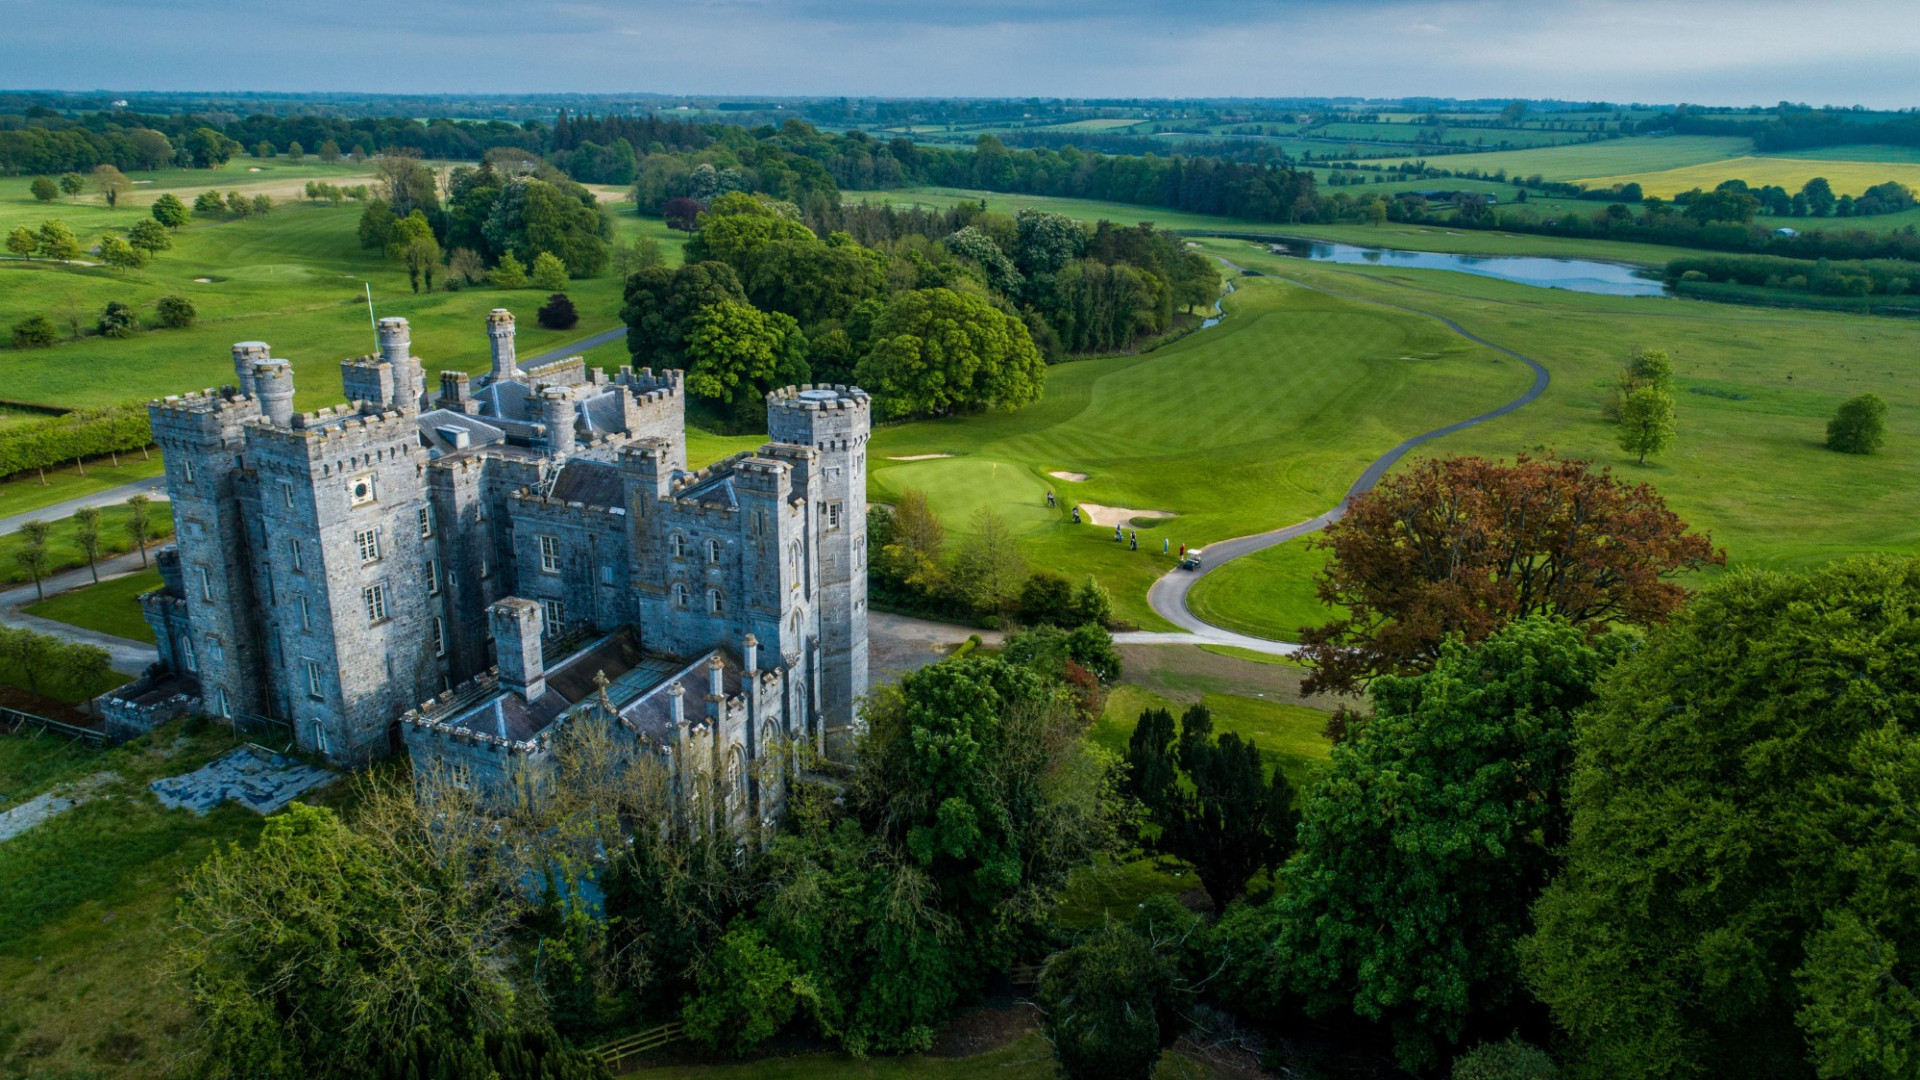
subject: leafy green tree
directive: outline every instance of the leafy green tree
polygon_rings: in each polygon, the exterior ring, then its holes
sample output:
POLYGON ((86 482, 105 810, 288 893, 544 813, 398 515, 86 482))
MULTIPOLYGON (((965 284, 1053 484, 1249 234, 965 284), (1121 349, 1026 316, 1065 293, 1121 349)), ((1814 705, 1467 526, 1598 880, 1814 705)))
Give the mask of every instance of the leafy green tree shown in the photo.
POLYGON ((1074 619, 1080 624, 1090 624, 1105 627, 1112 623, 1113 604, 1111 596, 1107 589, 1092 575, 1088 575, 1074 593, 1073 605, 1074 619))
POLYGON ((86 179, 81 174, 74 172, 68 172, 61 175, 58 182, 61 192, 70 197, 77 196, 85 189, 86 179))
POLYGON ((149 257, 147 252, 142 249, 131 246, 125 238, 109 235, 103 238, 99 246, 100 260, 107 265, 120 268, 135 268, 145 265, 149 257))
POLYGON ((623 280, 639 270, 653 266, 664 265, 665 259, 658 242, 651 237, 637 237, 629 244, 613 246, 611 253, 611 264, 614 271, 623 280))
POLYGON ((82 507, 74 513, 76 545, 85 557, 94 583, 98 584, 97 560, 101 549, 101 531, 102 511, 97 507, 82 507))
POLYGON ((274 207, 274 202, 271 196, 265 193, 260 193, 252 197, 251 204, 252 212, 256 215, 264 215, 271 212, 274 207))
POLYGON ((440 251, 431 226, 423 212, 416 210, 407 216, 394 221, 387 231, 386 255, 389 259, 400 263, 407 268, 412 289, 416 293, 422 291, 423 278, 426 291, 432 291, 432 276, 439 263, 440 251))
POLYGON ((54 179, 46 176, 36 176, 30 185, 31 192, 38 201, 45 202, 52 202, 60 196, 60 187, 54 179))
POLYGON ((1383 677, 1370 684, 1375 713, 1355 735, 1334 746, 1327 780, 1306 799, 1299 828, 1300 856, 1282 869, 1275 898, 1229 933, 1234 980, 1255 986, 1254 999, 1274 1003, 1293 995, 1318 1015, 1345 1009, 1391 1025, 1401 1066, 1413 1070, 1430 1067, 1474 1018, 1521 1004, 1518 941, 1530 931, 1529 907, 1558 867, 1569 826, 1568 794, 1574 761, 1575 714, 1594 697, 1595 685, 1628 643, 1618 633, 1589 642, 1580 630, 1559 619, 1533 618, 1515 622, 1475 647, 1451 640, 1431 672, 1410 677, 1383 677))
POLYGON ((534 287, 550 292, 562 291, 567 287, 568 273, 565 263, 551 252, 541 251, 534 257, 529 278, 534 287))
POLYGON ((134 335, 140 328, 137 314, 133 308, 121 301, 109 301, 102 312, 97 325, 98 332, 103 336, 111 338, 126 338, 134 335))
POLYGON ((24 226, 18 226, 9 233, 6 243, 7 250, 16 257, 31 258, 39 248, 39 240, 37 234, 32 230, 24 226))
POLYGON ((49 548, 51 526, 48 522, 35 520, 23 523, 17 531, 20 541, 14 552, 14 560, 21 570, 29 575, 34 582, 38 599, 45 600, 42 580, 50 567, 51 559, 49 548))
POLYGON ((78 259, 83 252, 77 236, 64 223, 56 220, 43 223, 38 232, 39 249, 42 256, 46 258, 65 261, 78 259))
POLYGON ((340 1079, 364 1076, 369 1064, 406 1047, 412 1032, 421 1027, 458 1041, 504 1027, 512 995, 496 957, 503 927, 493 908, 492 881, 471 871, 464 844, 443 844, 429 821, 417 821, 408 829, 371 835, 350 829, 331 811, 296 802, 267 821, 253 847, 230 845, 211 856, 185 880, 170 950, 206 1042, 205 1074, 214 1077, 298 1075, 340 1079))
POLYGON ((1039 399, 1045 383, 1045 366, 1024 324, 1015 316, 1005 314, 980 297, 938 288, 905 292, 892 298, 873 323, 870 350, 855 369, 859 383, 877 395, 881 411, 889 417, 938 416, 989 408, 1017 408, 1039 399))
POLYGON ((225 201, 227 212, 235 218, 244 218, 251 215, 254 211, 254 203, 239 192, 235 190, 229 192, 225 201))
POLYGON ((608 265, 612 227, 589 190, 566 179, 550 181, 522 177, 506 181, 481 228, 490 251, 514 253, 523 263, 530 263, 542 252, 552 253, 575 278, 597 277, 608 265))
POLYGON ((764 933, 754 926, 743 926, 726 933, 700 973, 698 994, 688 1000, 681 1013, 688 1036, 713 1048, 742 1056, 771 1038, 795 1016, 802 1005, 818 997, 810 979, 766 941, 764 933))
POLYGON ((1618 442, 1623 450, 1637 455, 1638 463, 1644 465, 1647 455, 1659 453, 1670 445, 1675 435, 1675 407, 1672 393, 1658 386, 1648 385, 1632 392, 1621 403, 1618 442))
POLYGON ((196 167, 206 169, 216 168, 227 163, 242 148, 238 142, 209 127, 202 126, 190 131, 186 136, 183 146, 196 167))
POLYGON ((126 240, 132 246, 151 255, 163 251, 171 249, 173 242, 167 230, 156 220, 144 219, 137 222, 129 229, 126 240))
POLYGON ((1920 928, 1912 814, 1920 793, 1920 561, 1862 556, 1801 575, 1739 570, 1708 586, 1667 626, 1655 629, 1603 684, 1597 702, 1578 714, 1566 864, 1533 909, 1537 930, 1522 947, 1529 983, 1570 1037, 1582 1074, 1624 1079, 1710 1076, 1896 1078, 1913 1076, 1920 928))
POLYGON ((155 308, 161 326, 171 329, 182 329, 192 326, 197 316, 197 309, 190 299, 176 294, 170 294, 156 299, 155 308))
POLYGON ((57 339, 57 327, 44 315, 36 314, 16 321, 11 328, 11 345, 18 349, 47 347, 53 345, 57 339))
POLYGON ((296 162, 303 160, 305 152, 303 145, 298 141, 290 141, 288 145, 287 155, 290 160, 296 162))
POLYGON ((127 537, 140 553, 143 567, 148 565, 146 548, 153 541, 151 519, 151 498, 141 493, 128 498, 125 503, 128 512, 123 524, 127 537))
POLYGON ((498 264, 489 275, 492 284, 501 289, 517 289, 525 287, 527 280, 525 267, 509 252, 502 256, 498 264))
POLYGON ((1872 454, 1884 444, 1887 407, 1884 400, 1876 394, 1868 393, 1851 399, 1842 405, 1827 426, 1826 446, 1830 449, 1853 454, 1872 454))
POLYGON ((1177 1041, 1190 1025, 1182 1009, 1181 978, 1173 962, 1130 926, 1108 923, 1079 943, 1050 957, 1042 971, 1036 1001, 1061 1075, 1068 1080, 1151 1080, 1163 1051, 1177 1041))
POLYGON ((216 190, 206 190, 195 197, 193 208, 194 213, 210 216, 219 216, 228 212, 229 207, 226 197, 216 190))
POLYGON ((364 1073, 374 1080, 562 1080, 608 1080, 609 1074, 599 1058, 590 1051, 571 1047, 550 1032, 521 1030, 489 1031, 476 1038, 462 1039, 420 1026, 399 1047, 385 1051, 364 1073))
POLYGON ((1521 1041, 1516 1037, 1500 1042, 1483 1043, 1455 1059, 1451 1069, 1451 1080, 1558 1080, 1561 1074, 1553 1059, 1543 1050, 1521 1041))
POLYGON ((955 553, 949 573, 951 584, 961 598, 979 613, 1002 617, 1010 612, 1028 575, 1027 565, 1004 518, 990 506, 984 504, 973 511, 968 529, 955 553))
POLYGON ((341 149, 334 139, 326 139, 321 144, 318 151, 318 156, 321 161, 327 163, 336 163, 341 159, 342 155, 341 149))
POLYGON ((1073 604, 1073 585, 1064 577, 1051 571, 1039 570, 1031 574, 1021 586, 1017 607, 1019 620, 1028 627, 1043 625, 1068 626, 1079 624, 1073 604))
POLYGON ((764 313, 743 302, 723 301, 703 307, 695 314, 686 337, 685 353, 688 363, 686 386, 689 393, 730 404, 737 421, 752 415, 771 388, 808 382, 811 376, 806 362, 806 339, 793 319, 778 312, 764 313))
POLYGON ((1022 275, 990 235, 978 228, 969 225, 947 236, 942 243, 951 252, 970 260, 981 267, 987 285, 1003 295, 1018 296, 1024 283, 1022 275))
POLYGON ((900 492, 891 513, 876 507, 884 516, 885 528, 878 531, 870 529, 870 542, 879 544, 878 554, 871 562, 875 576, 895 587, 909 588, 925 596, 939 594, 945 585, 944 554, 946 534, 944 525, 929 507, 924 490, 909 487, 900 492))
POLYGON ((1163 853, 1191 862, 1218 910, 1243 894, 1254 874, 1277 867, 1293 849, 1296 820, 1292 789, 1280 769, 1267 778, 1255 743, 1231 732, 1214 736, 1210 710, 1195 704, 1182 716, 1178 738, 1173 737, 1171 719, 1157 709, 1143 713, 1129 742, 1127 764, 1136 777, 1134 789, 1160 832, 1153 845, 1163 853), (1170 764, 1176 766, 1191 788, 1163 782, 1170 764))
POLYGON ((734 269, 722 262, 689 262, 677 268, 648 267, 628 277, 621 316, 628 328, 627 346, 636 366, 675 367, 686 365, 687 339, 701 310, 722 302, 746 303, 745 295, 734 269))
POLYGON ((177 229, 190 221, 191 213, 185 203, 172 193, 164 193, 156 199, 150 208, 150 214, 157 223, 169 229, 177 229))
POLYGON ((1829 181, 1823 177, 1815 177, 1806 182, 1799 194, 1805 201, 1809 213, 1817 217, 1827 217, 1833 215, 1837 200, 1829 181))
POLYGON ((131 188, 131 182, 115 165, 103 163, 95 167, 91 175, 91 182, 96 191, 100 192, 109 207, 116 207, 118 198, 131 188))

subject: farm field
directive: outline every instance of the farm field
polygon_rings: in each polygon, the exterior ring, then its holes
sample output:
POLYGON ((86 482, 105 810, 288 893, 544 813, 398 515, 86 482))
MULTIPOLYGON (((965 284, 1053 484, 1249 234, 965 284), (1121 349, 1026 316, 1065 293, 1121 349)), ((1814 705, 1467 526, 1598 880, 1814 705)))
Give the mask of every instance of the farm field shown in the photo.
MULTIPOLYGON (((530 356, 617 326, 621 284, 612 273, 570 284, 583 319, 572 331, 539 329, 532 315, 545 296, 532 288, 510 292, 487 287, 416 295, 409 291, 404 270, 357 244, 358 205, 316 206, 302 203, 285 204, 267 215, 232 221, 191 224, 177 233, 174 247, 137 271, 62 265, 36 261, 0 260, 0 327, 31 314, 46 313, 65 328, 69 315, 89 327, 109 300, 120 300, 148 313, 157 297, 174 293, 189 297, 200 311, 196 326, 183 330, 152 329, 123 341, 87 336, 44 349, 0 351, 9 398, 73 407, 161 396, 231 382, 230 345, 238 340, 263 339, 295 364, 296 406, 310 409, 339 400, 338 360, 374 349, 363 288, 370 283, 378 313, 410 318, 415 353, 425 359, 431 380, 440 369, 477 370, 487 365, 483 316, 494 306, 516 311, 519 353, 530 356)), ((108 228, 122 229, 141 217, 144 210, 36 203, 27 192, 25 178, 0 179, 0 213, 34 223, 59 216, 91 247, 108 228)), ((650 235, 674 261, 684 240, 657 220, 615 213, 619 239, 650 235)), ((199 173, 205 187, 227 187, 232 177, 217 171, 218 186, 199 173)))
POLYGON ((1476 169, 1487 175, 1503 169, 1510 175, 1541 175, 1544 179, 1570 181, 1599 176, 1663 170, 1713 162, 1752 154, 1751 139, 1723 136, 1636 136, 1570 146, 1403 159, 1379 163, 1396 164, 1402 161, 1425 160, 1435 167, 1458 171, 1476 169))
MULTIPOLYGON (((1894 180, 1910 187, 1920 186, 1920 161, 1856 161, 1827 158, 1817 159, 1769 156, 1738 156, 1724 160, 1655 171, 1637 171, 1581 179, 1591 187, 1604 187, 1632 182, 1640 183, 1645 194, 1666 198, 1696 188, 1710 190, 1726 179, 1741 179, 1753 186, 1776 185, 1794 193, 1816 176, 1825 177, 1837 195, 1858 195, 1876 184, 1894 180)), ((1841 219, 1821 224, 1841 228, 1850 226, 1854 219, 1841 219)))
POLYGON ((909 487, 924 490, 953 533, 963 530, 975 507, 990 504, 1007 519, 1032 563, 1075 576, 1097 573, 1114 592, 1119 617, 1143 626, 1164 627, 1145 605, 1146 586, 1173 563, 1180 544, 1194 546, 1312 516, 1334 503, 1367 462, 1407 436, 1492 407, 1518 394, 1532 378, 1523 365, 1447 333, 1431 320, 1251 278, 1226 302, 1227 320, 1152 353, 1087 360, 1052 367, 1044 400, 1021 411, 881 427, 870 446, 870 494, 887 502, 909 487), (1140 551, 1114 542, 1112 527, 1070 523, 1075 502, 1173 513, 1171 519, 1140 519, 1140 551), (1051 472, 1087 474, 1081 483, 1051 477, 1051 472), (1061 498, 1054 510, 1044 506, 1049 488, 1061 498), (1163 537, 1175 554, 1161 554, 1163 537))

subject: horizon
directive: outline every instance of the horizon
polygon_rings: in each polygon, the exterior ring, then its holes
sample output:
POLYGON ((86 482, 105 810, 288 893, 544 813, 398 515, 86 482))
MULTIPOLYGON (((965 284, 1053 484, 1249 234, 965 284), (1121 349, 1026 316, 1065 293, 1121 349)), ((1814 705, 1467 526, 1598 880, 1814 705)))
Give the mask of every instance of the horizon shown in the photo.
POLYGON ((689 7, 640 2, 426 5, 400 10, 354 0, 321 11, 282 0, 200 0, 165 6, 94 0, 48 5, 2 0, 12 31, 0 45, 0 66, 31 92, 103 93, 92 76, 110 69, 149 89, 122 93, 453 94, 504 96, 560 93, 886 99, 1266 99, 1311 98, 1681 102, 1712 107, 1750 107, 1788 101, 1893 109, 1920 106, 1911 42, 1920 39, 1920 7, 1881 0, 1837 0, 1809 25, 1803 4, 1710 0, 1681 7, 1642 0, 1581 0, 1549 10, 1511 0, 1360 0, 1284 0, 1262 7, 1203 0, 1174 12, 1140 1, 1047 0, 1019 5, 993 0, 922 9, 872 0, 830 5, 814 0, 714 0, 689 7), (206 31, 216 25, 223 37, 246 41, 246 53, 216 67, 206 64, 206 31), (89 63, 71 64, 74 40, 87 41, 89 63))

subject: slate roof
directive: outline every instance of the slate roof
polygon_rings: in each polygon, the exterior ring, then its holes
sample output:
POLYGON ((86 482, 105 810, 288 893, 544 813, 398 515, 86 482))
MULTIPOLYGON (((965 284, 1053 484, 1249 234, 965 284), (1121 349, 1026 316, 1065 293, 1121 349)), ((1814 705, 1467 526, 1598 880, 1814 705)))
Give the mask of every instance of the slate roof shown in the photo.
POLYGON ((617 508, 624 506, 624 492, 619 469, 612 464, 576 458, 568 461, 555 480, 549 494, 551 498, 568 502, 578 502, 598 507, 617 508))
POLYGON ((695 501, 711 506, 722 508, 737 508, 740 503, 734 488, 733 476, 729 473, 714 478, 678 494, 679 498, 695 501))
POLYGON ((506 434, 500 427, 467 414, 444 409, 433 409, 417 416, 417 424, 423 441, 436 457, 456 452, 460 449, 452 436, 455 431, 467 432, 469 450, 505 442, 506 434))

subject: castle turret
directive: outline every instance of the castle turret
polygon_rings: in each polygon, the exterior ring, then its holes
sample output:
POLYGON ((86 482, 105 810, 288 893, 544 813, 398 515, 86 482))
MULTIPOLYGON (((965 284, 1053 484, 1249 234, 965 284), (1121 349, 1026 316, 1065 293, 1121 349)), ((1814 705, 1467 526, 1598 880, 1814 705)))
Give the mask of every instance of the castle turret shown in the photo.
POLYGON ((290 424, 294 412, 293 403, 294 389, 291 365, 286 360, 270 359, 255 362, 252 369, 253 391, 259 402, 261 415, 277 426, 284 427, 290 424))
POLYGON ((488 333, 491 340, 492 356, 491 380, 495 382, 516 378, 521 374, 516 365, 514 336, 515 332, 514 317, 506 308, 495 308, 487 316, 488 333))
POLYGON ((232 348, 232 355, 236 378, 235 385, 243 395, 250 396, 254 395, 253 374, 253 364, 270 358, 270 350, 268 344, 259 340, 235 343, 232 348))
POLYGON ((548 444, 550 454, 557 457, 571 456, 575 449, 575 405, 569 392, 565 387, 551 386, 542 391, 540 404, 542 419, 546 427, 548 444))
POLYGON ((381 360, 390 366, 396 402, 403 409, 415 410, 419 409, 424 390, 424 377, 417 359, 410 353, 410 329, 407 319, 399 317, 385 317, 378 320, 377 325, 381 360))
POLYGON ((871 423, 869 396, 855 386, 802 386, 783 389, 767 395, 769 434, 776 443, 813 448, 817 455, 807 476, 795 478, 807 491, 818 573, 817 708, 830 729, 853 724, 855 705, 867 690, 868 658, 865 549, 866 497, 866 449, 871 423))
POLYGON ((489 624, 495 645, 500 686, 530 702, 540 699, 545 692, 542 640, 544 625, 541 609, 534 601, 520 597, 507 597, 488 607, 489 624))

